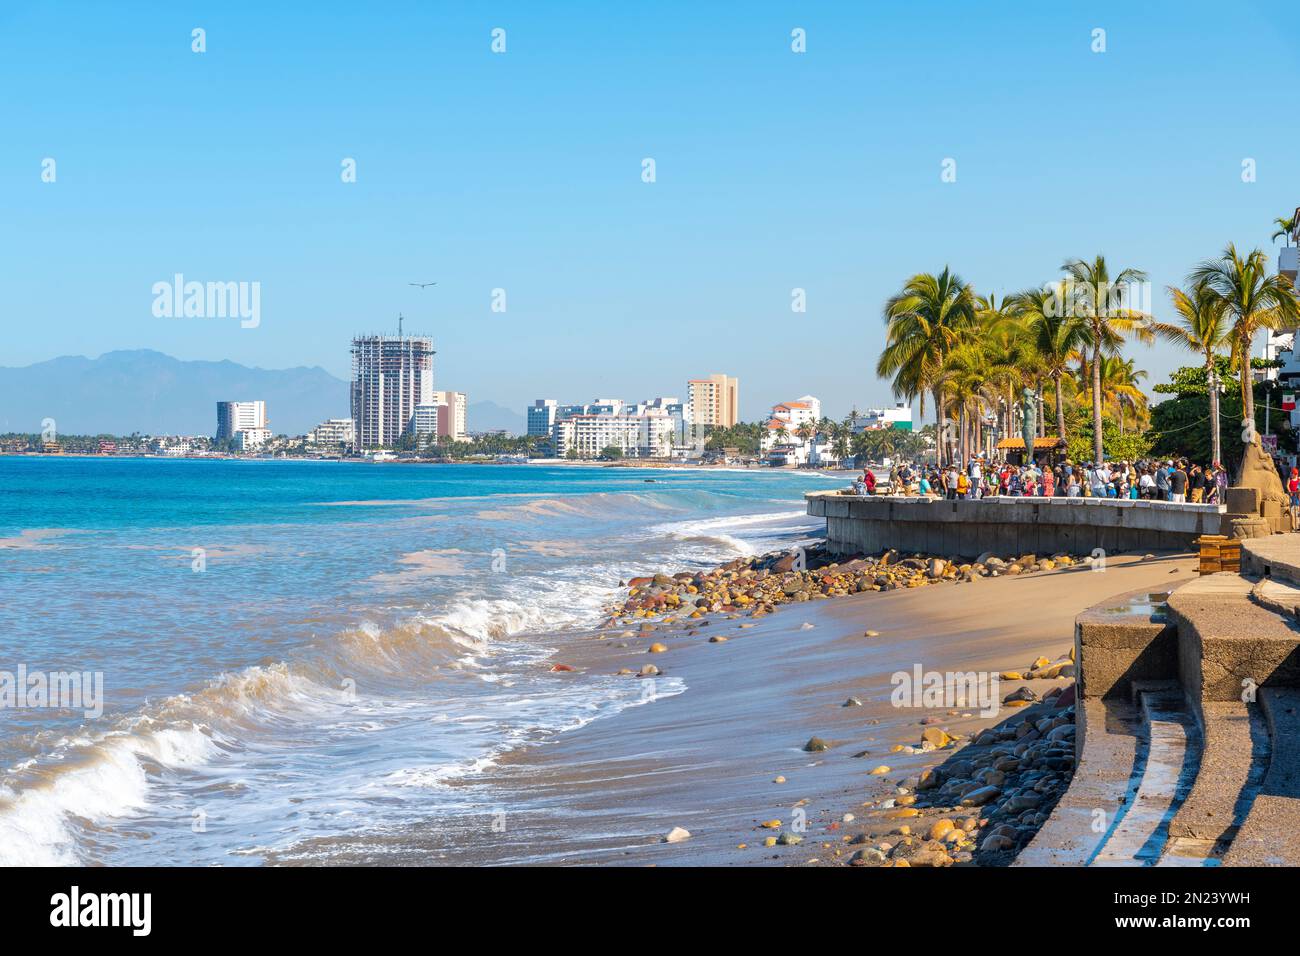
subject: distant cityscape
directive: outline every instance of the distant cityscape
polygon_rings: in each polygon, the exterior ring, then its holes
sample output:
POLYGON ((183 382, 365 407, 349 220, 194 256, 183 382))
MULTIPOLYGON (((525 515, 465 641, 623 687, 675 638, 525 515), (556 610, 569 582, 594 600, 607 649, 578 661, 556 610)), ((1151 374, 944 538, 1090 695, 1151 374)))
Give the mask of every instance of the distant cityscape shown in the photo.
POLYGON ((739 378, 721 372, 687 380, 683 394, 632 401, 612 397, 574 403, 539 397, 525 410, 526 434, 514 437, 502 429, 473 432, 467 419, 468 395, 463 391, 434 388, 434 348, 431 336, 360 334, 351 341, 350 417, 325 419, 302 436, 275 435, 267 401, 252 395, 216 402, 214 434, 209 436, 142 436, 69 439, 46 433, 39 442, 11 437, 0 443, 0 452, 17 453, 148 454, 170 456, 250 456, 359 457, 373 460, 466 458, 484 456, 573 460, 620 459, 692 460, 740 457, 779 467, 824 467, 840 463, 844 451, 833 439, 839 433, 885 429, 912 430, 912 415, 909 403, 854 414, 831 430, 816 396, 808 395, 774 404, 758 429, 757 441, 718 446, 718 435, 725 441, 735 429, 750 429, 739 421, 739 378))

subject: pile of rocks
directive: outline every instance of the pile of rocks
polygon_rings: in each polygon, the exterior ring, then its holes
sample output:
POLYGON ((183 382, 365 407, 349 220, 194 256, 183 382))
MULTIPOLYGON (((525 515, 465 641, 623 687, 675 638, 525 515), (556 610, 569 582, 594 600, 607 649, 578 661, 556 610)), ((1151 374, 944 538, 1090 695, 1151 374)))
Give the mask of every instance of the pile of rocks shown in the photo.
POLYGON ((623 603, 610 608, 610 625, 635 619, 690 619, 717 612, 747 612, 756 618, 773 612, 780 605, 865 592, 912 588, 947 581, 973 581, 983 577, 1039 573, 1068 567, 1089 559, 1060 554, 1044 559, 1032 554, 1004 559, 987 552, 974 562, 917 554, 905 557, 895 551, 838 561, 822 549, 805 552, 780 552, 758 557, 740 557, 713 570, 637 577, 627 582, 628 594, 623 603))
POLYGON ((966 745, 954 738, 956 753, 944 763, 906 780, 896 788, 896 796, 879 805, 887 819, 912 820, 899 825, 888 839, 856 852, 850 861, 853 865, 912 866, 942 866, 972 862, 982 865, 1007 865, 1035 834, 1068 787, 1074 767, 1074 706, 1056 706, 1062 691, 1056 688, 1038 708, 982 732, 966 745))

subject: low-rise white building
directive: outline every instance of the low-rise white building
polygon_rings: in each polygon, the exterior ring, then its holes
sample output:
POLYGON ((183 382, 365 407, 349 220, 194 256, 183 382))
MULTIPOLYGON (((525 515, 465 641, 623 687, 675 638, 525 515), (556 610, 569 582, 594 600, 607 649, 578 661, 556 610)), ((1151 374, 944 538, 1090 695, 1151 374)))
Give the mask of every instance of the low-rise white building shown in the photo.
POLYGON ((865 430, 893 428, 910 432, 913 428, 912 408, 908 402, 898 402, 892 409, 866 409, 851 420, 851 431, 855 434, 865 430))
POLYGON ((352 445, 355 440, 355 425, 353 419, 349 418, 329 419, 319 425, 307 434, 306 440, 308 444, 322 445, 352 445))
POLYGON ((417 437, 424 438, 430 436, 435 436, 439 435, 440 406, 436 404, 423 404, 415 406, 412 422, 412 431, 417 437))
POLYGON ((662 410, 651 409, 639 414, 583 414, 566 417, 556 422, 552 432, 552 450, 557 457, 569 457, 571 451, 579 458, 596 458, 609 448, 617 448, 627 457, 667 457, 673 448, 674 419, 662 410))
POLYGON ((235 448, 242 452, 252 451, 262 447, 272 438, 271 430, 264 428, 239 429, 235 434, 233 442, 235 448))
POLYGON ((793 446, 801 448, 801 465, 807 458, 808 446, 816 437, 815 433, 806 435, 808 425, 815 425, 821 420, 821 405, 819 399, 808 394, 796 400, 777 403, 772 409, 761 444, 761 450, 769 454, 782 446, 793 446))

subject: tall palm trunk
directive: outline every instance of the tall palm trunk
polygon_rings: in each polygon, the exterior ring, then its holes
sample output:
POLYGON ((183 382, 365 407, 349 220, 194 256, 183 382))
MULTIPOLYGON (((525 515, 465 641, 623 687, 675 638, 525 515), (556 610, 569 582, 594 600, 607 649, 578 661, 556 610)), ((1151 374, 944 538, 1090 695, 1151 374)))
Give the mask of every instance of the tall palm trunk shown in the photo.
POLYGON ((1253 393, 1253 377, 1251 367, 1250 339, 1243 336, 1240 344, 1241 382, 1241 391, 1243 414, 1243 433, 1246 423, 1250 423, 1252 430, 1252 435, 1256 432, 1255 425, 1255 409, 1253 393))
POLYGON ((1094 458, 1096 464, 1103 461, 1102 407, 1101 390, 1101 336, 1098 332, 1094 337, 1094 347, 1092 367, 1092 396, 1094 440, 1094 458))
POLYGON ((1219 409, 1219 395, 1217 375, 1213 353, 1209 352, 1207 356, 1207 380, 1209 387, 1209 399, 1212 448, 1212 463, 1217 463, 1221 461, 1221 443, 1219 409))
POLYGON ((1055 408, 1057 422, 1058 438, 1065 439, 1065 429, 1064 406, 1062 402, 1061 389, 1061 372, 1057 371, 1054 376, 1055 408))
POLYGON ((939 388, 934 388, 933 394, 936 416, 936 428, 937 458, 939 466, 942 467, 947 464, 946 432, 944 423, 945 413, 945 407, 942 393, 939 388))
POLYGON ((1036 381, 1037 423, 1037 437, 1045 437, 1046 431, 1045 404, 1043 394, 1043 386, 1042 379, 1040 378, 1036 381))

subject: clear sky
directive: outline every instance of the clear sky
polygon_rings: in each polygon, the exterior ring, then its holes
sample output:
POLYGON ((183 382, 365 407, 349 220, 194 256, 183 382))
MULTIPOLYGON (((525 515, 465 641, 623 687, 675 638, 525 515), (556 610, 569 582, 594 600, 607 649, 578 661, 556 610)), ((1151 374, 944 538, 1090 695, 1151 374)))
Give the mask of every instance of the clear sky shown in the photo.
MULTIPOLYGON (((0 366, 132 347, 261 366, 319 365, 346 378, 351 334, 395 328, 397 312, 436 339, 438 385, 519 409, 532 399, 682 394, 686 378, 722 370, 741 378, 742 418, 757 419, 773 402, 813 392, 832 415, 893 400, 872 370, 882 342, 881 304, 908 274, 951 266, 980 290, 1002 294, 1055 277, 1063 259, 1104 253, 1114 265, 1146 268, 1157 288, 1156 313, 1169 314, 1163 288, 1229 241, 1270 249, 1271 219, 1300 205, 1300 137, 1293 110, 1300 53, 1294 3, 1216 2, 672 2, 426 3, 310 3, 291 13, 267 3, 13 3, 0 6, 0 277, 5 317, 0 366), (245 330, 236 320, 155 318, 151 286, 180 272, 189 280, 261 282, 261 325, 245 330), (807 313, 791 312, 791 289, 806 289, 807 313), (792 29, 805 29, 807 53, 791 52, 792 29), (941 182, 943 159, 957 160, 957 182, 941 182), (344 158, 356 159, 357 182, 340 181, 344 158), (206 53, 191 52, 193 28, 206 30, 206 53), (492 53, 492 29, 505 29, 506 53, 492 53), (43 159, 55 159, 56 182, 42 182, 43 159), (645 157, 656 161, 656 182, 641 181, 645 157), (506 290, 506 312, 491 311, 495 288, 506 290), (1257 181, 1241 181, 1245 158, 1256 161, 1257 181), (1093 52, 1093 29, 1105 29, 1105 53, 1093 52)), ((1163 346, 1135 351, 1155 379, 1187 360, 1163 346)))

